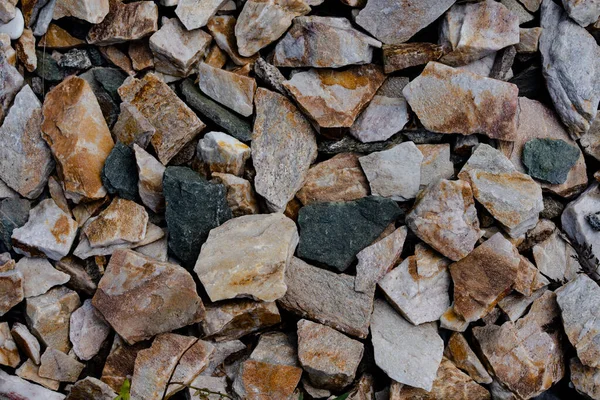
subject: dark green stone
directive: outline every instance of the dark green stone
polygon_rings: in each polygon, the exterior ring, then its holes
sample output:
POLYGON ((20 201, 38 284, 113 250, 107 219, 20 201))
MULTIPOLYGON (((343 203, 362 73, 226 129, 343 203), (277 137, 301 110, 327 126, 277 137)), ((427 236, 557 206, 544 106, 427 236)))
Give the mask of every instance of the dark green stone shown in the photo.
POLYGON ((55 82, 63 80, 64 76, 64 72, 59 66, 56 60, 54 60, 48 52, 36 51, 37 59, 37 65, 35 73, 46 81, 50 81, 55 82))
POLYGON ((191 267, 195 264, 202 245, 206 240, 210 231, 233 217, 226 200, 226 188, 222 185, 209 182, 191 169, 186 167, 167 167, 163 177, 163 190, 166 202, 166 210, 165 215, 169 233, 168 244, 170 251, 187 267, 191 267))
POLYGON ((182 93, 185 98, 187 105, 196 111, 224 129, 229 134, 239 140, 245 142, 251 141, 252 137, 252 129, 250 123, 242 119, 222 106, 205 96, 193 82, 190 78, 181 83, 181 89, 182 93))
POLYGON ((132 149, 118 141, 106 159, 102 172, 102 183, 110 194, 117 194, 119 197, 130 200, 135 200, 138 196, 138 172, 134 153, 132 149))
POLYGON ((566 181, 569 171, 576 163, 580 156, 580 152, 578 148, 569 144, 562 140, 558 139, 533 139, 526 143, 523 150, 522 159, 529 175, 534 178, 548 182, 552 184, 561 184, 566 181))
POLYGON ((30 208, 30 204, 28 200, 17 198, 8 198, 0 201, 0 239, 7 249, 8 250, 12 250, 11 241, 11 237, 14 229, 21 227, 28 221, 30 208))
POLYGON ((118 89, 122 84, 127 77, 127 76, 123 71, 113 68, 106 68, 98 67, 92 69, 94 76, 96 80, 108 93, 112 98, 115 102, 119 103, 121 101, 120 97, 118 93, 118 89))
POLYGON ((89 84, 96 97, 106 122, 110 129, 117 120, 120 112, 119 106, 110 94, 109 94, 95 77, 93 68, 78 76, 87 81, 89 84))
POLYGON ((393 200, 372 196, 353 201, 345 202, 330 202, 310 204, 300 209, 298 220, 300 232, 300 239, 297 252, 299 257, 333 267, 340 271, 347 269, 354 260, 357 253, 369 245, 384 231, 386 227, 401 215, 401 209, 393 200))

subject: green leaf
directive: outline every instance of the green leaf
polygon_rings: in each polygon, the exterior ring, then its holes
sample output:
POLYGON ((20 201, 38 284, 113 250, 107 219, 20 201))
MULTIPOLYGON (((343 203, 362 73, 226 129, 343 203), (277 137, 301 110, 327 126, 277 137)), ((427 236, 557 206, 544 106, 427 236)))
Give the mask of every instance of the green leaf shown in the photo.
POLYGON ((130 383, 129 379, 125 379, 119 391, 119 395, 113 400, 130 400, 130 383))
POLYGON ((349 397, 350 393, 350 392, 343 394, 335 398, 334 400, 345 400, 349 397))
POLYGON ((303 392, 300 392, 299 395, 298 400, 304 400, 304 397, 303 392))

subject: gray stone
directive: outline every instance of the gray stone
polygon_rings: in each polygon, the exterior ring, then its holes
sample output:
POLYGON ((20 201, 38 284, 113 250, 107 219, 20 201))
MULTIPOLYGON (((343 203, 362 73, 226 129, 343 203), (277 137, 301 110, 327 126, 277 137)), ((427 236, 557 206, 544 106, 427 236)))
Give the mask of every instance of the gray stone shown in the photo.
POLYGON ((205 370, 201 374, 201 376, 210 376, 214 374, 219 366, 230 356, 241 351, 246 349, 246 347, 241 341, 237 340, 230 340, 232 341, 219 342, 213 343, 214 347, 214 351, 211 353, 209 364, 205 370))
POLYGON ((87 52, 85 50, 77 49, 73 49, 62 55, 58 61, 58 65, 63 68, 70 68, 82 70, 91 68, 92 64, 87 52))
POLYGON ((3 78, 0 82, 0 122, 1 124, 8 112, 9 108, 15 97, 24 85, 24 80, 22 76, 15 67, 10 64, 3 52, 0 52, 0 74, 3 78))
POLYGON ((533 177, 553 184, 561 184, 565 182, 570 171, 577 162, 580 156, 580 152, 578 148, 567 143, 560 139, 534 139, 527 142, 523 148, 523 163, 527 169, 528 174, 533 177))
POLYGON ((0 23, 7 23, 13 19, 16 15, 16 5, 19 0, 5 0, 0 3, 0 23))
POLYGON ((5 396, 7 398, 18 396, 17 398, 25 400, 36 400, 40 399, 49 400, 61 400, 65 399, 65 395, 45 388, 41 386, 28 382, 16 376, 11 375, 0 369, 0 395, 5 396))
MULTIPOLYGON (((54 10, 58 0, 49 0, 45 2, 37 1, 36 6, 40 3, 39 13, 34 26, 32 26, 33 30, 33 34, 38 37, 46 34, 49 28, 51 22, 54 16, 54 10)), ((30 24, 31 27, 31 21, 30 24)))
POLYGON ((600 399, 600 385, 597 383, 600 378, 600 369, 585 366, 575 357, 570 360, 570 365, 571 381, 575 389, 580 393, 592 399, 600 399))
POLYGON ((58 390, 60 386, 61 382, 53 379, 42 377, 39 374, 39 366, 35 365, 31 360, 28 360, 20 366, 15 372, 18 376, 22 378, 41 385, 49 389, 54 390, 58 390))
MULTIPOLYGON (((181 356, 175 370, 170 378, 170 382, 176 382, 188 385, 207 367, 210 360, 210 357, 214 351, 214 344, 202 340, 198 340, 181 356)), ((165 397, 169 397, 180 391, 185 389, 185 385, 170 383, 165 393, 165 397)))
POLYGON ((569 17, 583 27, 585 27, 594 23, 600 18, 600 4, 596 1, 588 1, 566 0, 562 0, 562 4, 569 17))
POLYGON ((581 266, 575 257, 577 253, 569 243, 563 238, 561 233, 555 231, 551 236, 542 242, 534 246, 532 250, 536 265, 540 272, 549 278, 556 281, 561 281, 565 280, 569 281, 577 277, 579 271, 581 266))
POLYGON ((208 168, 211 173, 226 173, 238 176, 242 176, 244 171, 246 162, 250 155, 251 150, 248 146, 231 136, 225 133, 212 131, 207 133, 203 138, 199 140, 197 148, 197 156, 208 168))
POLYGON ((4 245, 9 250, 13 249, 11 239, 14 229, 19 228, 26 224, 29 218, 30 204, 28 200, 19 198, 6 198, 0 202, 0 239, 4 245))
POLYGON ((70 340, 73 345, 73 350, 79 359, 86 361, 98 354, 104 342, 107 338, 111 330, 108 324, 101 315, 94 307, 91 300, 88 299, 84 301, 83 305, 72 313, 70 319, 70 340))
POLYGON ((63 80, 65 76, 65 72, 58 66, 58 62, 48 53, 37 50, 36 53, 37 60, 36 73, 38 75, 46 81, 57 82, 63 80))
MULTIPOLYGON (((420 144, 416 146, 423 155, 423 160, 421 166, 420 190, 422 190, 441 179, 449 179, 453 178, 455 173, 454 169, 454 165, 451 159, 450 145, 446 143, 441 144, 420 144)), ((468 137, 470 136, 456 136, 460 138, 468 137)))
POLYGON ((47 348, 41 357, 41 362, 39 370, 39 375, 42 377, 52 379, 61 382, 76 382, 78 378, 85 366, 84 364, 79 362, 73 357, 53 348, 47 348))
POLYGON ((24 28, 24 18, 22 13, 20 9, 16 7, 15 17, 9 21, 5 23, 0 21, 0 34, 4 33, 9 35, 12 40, 16 40, 20 38, 23 32, 24 28))
POLYGON ((47 259, 41 258, 30 258, 24 257, 16 263, 15 270, 19 271, 23 277, 23 289, 25 298, 37 296, 45 293, 51 288, 55 286, 64 284, 69 281, 70 276, 57 270, 49 263, 47 259))
POLYGON ((117 395, 110 386, 100 380, 90 376, 78 381, 72 386, 66 399, 64 400, 113 400, 117 395))
MULTIPOLYGON (((197 377, 191 382, 191 386, 206 389, 214 393, 209 395, 208 400, 219 400, 219 397, 223 398, 220 394, 228 396, 229 394, 228 390, 227 377, 224 376, 220 377, 214 377, 201 375, 197 377)), ((194 389, 189 389, 190 395, 191 400, 206 400, 205 393, 197 393, 194 389)))
MULTIPOLYGON (((597 183, 594 183, 583 193, 576 199, 567 205, 562 214, 561 221, 563 229, 577 249, 581 251, 589 248, 590 255, 593 255, 596 259, 600 258, 600 231, 597 231, 588 221, 586 216, 600 212, 600 191, 597 183)), ((583 264, 591 261, 590 266, 595 270, 594 260, 586 260, 587 257, 580 259, 583 264)))
POLYGON ((257 77, 261 81, 266 85, 266 87, 283 95, 288 96, 287 92, 283 85, 286 80, 285 76, 280 72, 278 68, 272 65, 267 62, 260 56, 256 61, 254 65, 254 72, 257 77))
POLYGON ((205 26, 208 22, 226 2, 226 0, 179 0, 175 13, 179 18, 187 30, 194 30, 205 26))
POLYGON ((515 0, 501 0, 500 3, 502 4, 509 10, 518 17, 519 25, 520 25, 533 20, 534 16, 529 12, 527 10, 519 1, 515 0))
POLYGON ((253 112, 253 104, 254 94, 256 90, 256 83, 254 79, 228 71, 215 68, 205 63, 198 64, 199 82, 199 87, 206 95, 236 112, 244 116, 250 116, 253 112))
POLYGON ((130 41, 140 39, 154 33, 158 28, 158 6, 152 1, 138 1, 130 3, 123 3, 118 0, 109 0, 110 6, 110 11, 101 21, 92 26, 87 35, 87 42, 90 44, 102 45, 102 46, 130 41))
POLYGON ((102 182, 108 193, 117 195, 122 198, 130 200, 136 200, 138 196, 138 172, 136 164, 136 159, 132 149, 121 142, 117 142, 106 159, 105 163, 102 170, 102 182))
POLYGON ((296 338, 291 335, 286 334, 282 332, 269 332, 261 335, 258 343, 250 355, 250 359, 273 364, 295 366, 299 366, 297 343, 296 338))

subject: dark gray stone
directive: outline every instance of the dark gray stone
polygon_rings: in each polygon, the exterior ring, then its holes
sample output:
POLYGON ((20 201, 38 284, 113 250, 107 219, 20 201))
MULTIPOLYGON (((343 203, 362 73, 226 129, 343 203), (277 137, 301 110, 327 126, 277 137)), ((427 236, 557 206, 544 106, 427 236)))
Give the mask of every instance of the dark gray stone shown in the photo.
POLYGON ((565 207, 565 205, 558 200, 552 197, 548 196, 543 196, 544 209, 540 214, 540 218, 547 219, 552 219, 560 217, 565 207))
POLYGON ((535 178, 554 184, 560 184, 564 183, 570 170, 576 163, 579 158, 580 154, 577 148, 559 139, 545 139, 534 139, 527 142, 523 149, 522 159, 529 175, 535 178))
POLYGON ((123 83, 127 76, 123 71, 113 68, 94 68, 93 71, 94 76, 97 82, 105 89, 115 102, 120 103, 120 97, 117 91, 118 89, 123 83))
POLYGON ((56 60, 53 59, 49 53, 41 51, 36 51, 37 59, 37 65, 35 73, 47 81, 57 82, 63 80, 64 76, 64 72, 59 66, 56 60))
POLYGON ((110 129, 112 128, 118 118, 120 112, 120 108, 117 101, 115 101, 111 95, 105 90, 98 80, 96 80, 94 72, 95 69, 91 69, 80 75, 79 76, 87 81, 90 85, 96 97, 106 122, 110 129))
POLYGON ((318 152, 326 154, 336 154, 349 152, 364 153, 370 153, 384 150, 402 142, 404 136, 400 133, 393 136, 389 139, 385 141, 363 143, 349 135, 345 136, 339 140, 330 140, 320 141, 318 144, 318 152))
POLYGON ((29 201, 21 198, 8 198, 0 201, 0 239, 9 251, 12 249, 11 242, 11 237, 14 229, 21 227, 26 223, 29 217, 30 205, 29 201))
POLYGON ((135 155, 132 149, 118 141, 106 159, 102 172, 102 180, 103 184, 109 193, 118 195, 119 197, 130 200, 135 200, 138 196, 138 173, 135 155))
POLYGON ((599 213, 593 213, 595 214, 590 214, 585 217, 589 225, 596 231, 600 231, 600 217, 599 213))
POLYGON ((191 169, 184 167, 167 167, 163 179, 163 190, 166 202, 166 219, 169 233, 168 244, 170 251, 183 262, 185 267, 192 267, 196 261, 202 245, 207 239, 210 230, 232 218, 232 214, 227 204, 226 197, 226 188, 222 185, 209 182, 191 169))
POLYGON ((370 196, 353 201, 345 202, 336 202, 314 203, 301 208, 298 219, 300 230, 300 239, 298 249, 298 256, 302 258, 331 266, 340 271, 345 271, 354 260, 357 253, 372 243, 385 229, 389 224, 397 219, 402 213, 397 204, 392 200, 374 196, 370 196))
POLYGON ((81 70, 91 68, 92 64, 90 60, 86 51, 79 49, 73 49, 62 55, 62 56, 58 62, 58 66, 65 68, 71 68, 81 70))
POLYGON ((282 83, 287 80, 283 75, 278 68, 266 62, 263 58, 259 57, 256 61, 254 65, 254 71, 257 77, 269 88, 280 93, 281 94, 289 97, 288 93, 282 83))

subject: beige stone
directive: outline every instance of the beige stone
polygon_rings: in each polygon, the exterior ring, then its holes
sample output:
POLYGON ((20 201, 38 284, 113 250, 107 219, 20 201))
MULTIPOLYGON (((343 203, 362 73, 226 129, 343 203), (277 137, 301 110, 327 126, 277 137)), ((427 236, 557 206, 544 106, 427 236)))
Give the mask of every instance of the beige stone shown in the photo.
POLYGON ((15 270, 19 271, 23 277, 23 292, 25 298, 37 296, 45 293, 51 288, 55 286, 64 284, 69 281, 70 276, 54 268, 46 258, 32 258, 24 257, 16 263, 15 270))
POLYGON ((533 247, 533 256, 537 267, 542 274, 553 280, 562 281, 564 280, 569 281, 576 278, 581 267, 580 263, 576 260, 577 253, 573 247, 563 237, 560 232, 555 231, 550 237, 533 247))
POLYGON ((450 159, 451 155, 449 144, 421 144, 416 146, 423 155, 423 160, 421 166, 421 176, 420 189, 422 190, 431 184, 441 179, 451 179, 454 175, 454 165, 450 159))
POLYGON ((158 29, 158 8, 153 1, 139 1, 128 3, 123 3, 118 0, 109 0, 110 6, 110 11, 100 23, 96 23, 88 33, 87 42, 91 44, 104 45, 119 43, 140 39, 153 33, 158 29))
POLYGON ((179 0, 175 12, 187 30, 192 30, 200 28, 206 25, 208 22, 226 2, 226 0, 179 0))
POLYGON ((32 360, 28 359, 15 371, 16 375, 24 379, 34 382, 47 388, 55 391, 59 389, 61 382, 53 379, 43 377, 39 375, 39 366, 33 363, 32 360))
POLYGON ((115 198, 108 207, 104 210, 96 217, 91 218, 87 221, 82 230, 92 247, 97 247, 128 243, 134 243, 139 242, 145 238, 146 234, 146 228, 148 221, 148 214, 144 208, 133 201, 119 198, 115 198))
POLYGON ((111 45, 109 46, 104 46, 98 47, 101 54, 110 62, 125 72, 130 75, 135 75, 131 60, 127 54, 122 51, 116 46, 111 45))
POLYGON ((23 282, 23 276, 19 271, 13 270, 9 270, 7 271, 0 271, 0 316, 5 314, 24 299, 23 282))
POLYGON ((198 148, 197 152, 199 157, 208 167, 211 173, 218 172, 242 176, 245 166, 247 160, 250 156, 251 148, 233 137, 222 132, 208 132, 198 143, 198 148))
POLYGON ((35 50, 35 38, 31 29, 25 29, 23 33, 16 43, 16 50, 18 58, 29 72, 33 72, 37 67, 37 58, 35 50))
POLYGON ((57 0, 53 16, 54 19, 59 19, 63 17, 70 16, 81 19, 93 24, 97 24, 103 21, 106 16, 109 12, 109 0, 57 0))
POLYGON ((13 324, 11 331, 12 336, 18 347, 34 364, 40 364, 40 345, 37 339, 31 333, 26 326, 17 322, 13 324))
POLYGON ((444 354, 448 358, 460 369, 469 375, 475 382, 482 384, 490 384, 492 379, 486 369, 468 343, 463 335, 458 332, 454 332, 449 339, 444 354))
POLYGON ((79 362, 74 358, 58 350, 51 348, 47 348, 45 352, 42 354, 40 367, 38 372, 41 377, 47 378, 62 382, 76 382, 78 378, 85 366, 84 364, 79 362))
POLYGON ((141 71, 150 68, 154 68, 154 61, 152 52, 149 46, 148 41, 144 40, 139 40, 130 43, 128 49, 128 55, 131 60, 133 68, 137 71, 141 71))
POLYGON ((92 359, 100 350, 104 342, 107 338, 110 332, 110 327, 99 312, 93 306, 90 299, 86 299, 82 306, 72 313, 70 319, 70 340, 73 345, 73 350, 79 359, 86 361, 92 359))
POLYGON ((63 50, 84 45, 86 42, 76 38, 71 35, 67 31, 55 24, 50 23, 47 31, 44 35, 39 41, 38 46, 42 48, 63 50))
POLYGON ((170 383, 167 388, 165 397, 169 397, 186 388, 182 385, 190 385, 194 379, 200 375, 207 367, 211 356, 215 348, 213 344, 202 340, 198 340, 190 347, 185 352, 181 357, 170 379, 170 383))
POLYGON ((133 146, 139 176, 138 187, 140 197, 145 205, 155 212, 161 212, 165 205, 164 201, 163 186, 162 182, 165 169, 164 165, 162 164, 142 148, 135 143, 133 146))
POLYGON ((422 65, 432 61, 436 61, 444 54, 444 50, 442 46, 434 43, 404 43, 395 45, 383 45, 383 60, 384 70, 386 74, 414 66, 422 65))
POLYGON ((7 367, 15 368, 18 366, 21 360, 17 346, 11 334, 11 331, 7 322, 0 322, 0 365, 9 366, 7 367))
POLYGON ((253 113, 253 100, 257 85, 255 80, 251 78, 231 72, 215 68, 205 63, 198 64, 199 82, 199 86, 203 93, 219 103, 246 117, 253 113))
POLYGON ((145 149, 148 145, 156 130, 149 120, 139 111, 137 107, 127 102, 122 102, 120 106, 120 111, 119 116, 112 130, 117 140, 127 145, 136 144, 145 149))
POLYGON ((258 214, 260 210, 259 209, 255 193, 251 183, 247 180, 234 175, 222 173, 213 173, 212 176, 213 180, 224 185, 227 190, 226 199, 234 217, 251 214, 258 214))
MULTIPOLYGON (((239 51, 235 34, 235 30, 238 25, 235 17, 228 15, 219 15, 211 18, 207 25, 208 30, 221 50, 223 50, 236 65, 243 66, 249 66, 254 64, 259 55, 251 55, 248 57, 242 56, 239 51)), ((274 24, 276 21, 272 21, 274 24)))
POLYGON ((600 379, 600 370, 596 368, 588 367, 582 364, 579 359, 575 357, 570 360, 571 381, 575 388, 578 392, 587 396, 592 399, 600 399, 600 386, 597 381, 600 379))

